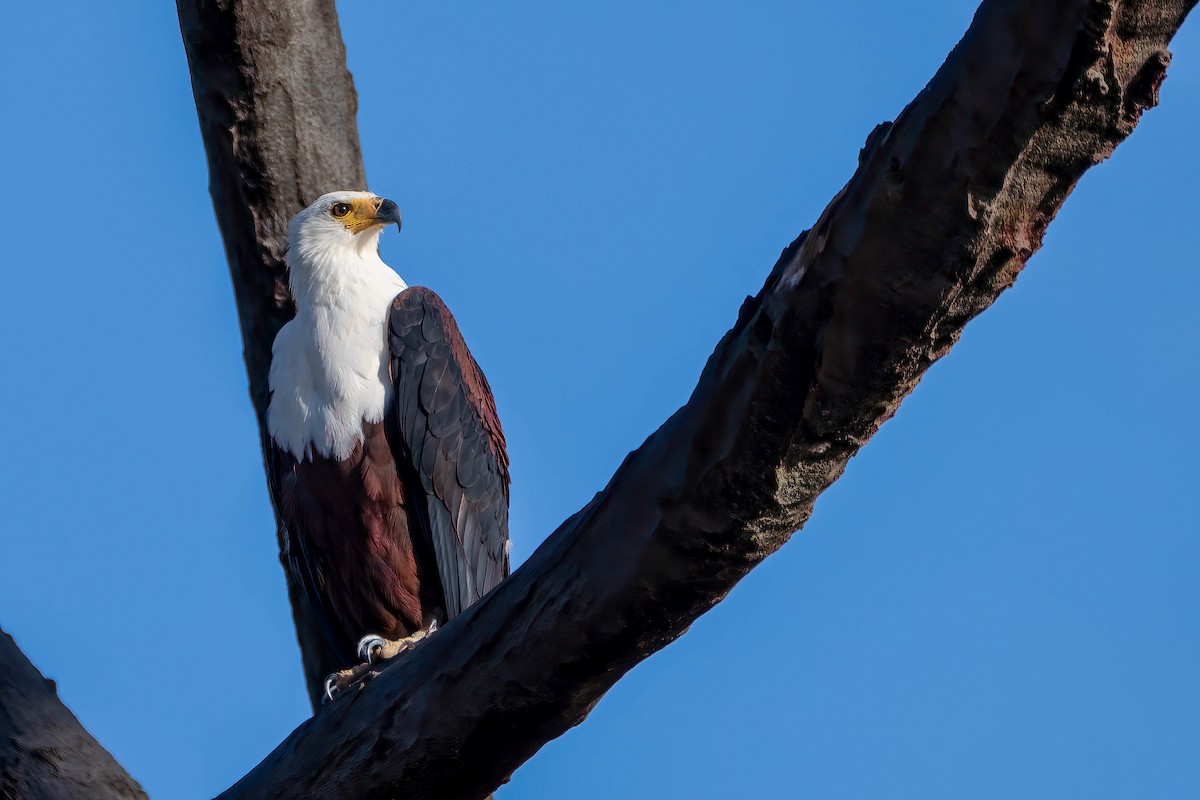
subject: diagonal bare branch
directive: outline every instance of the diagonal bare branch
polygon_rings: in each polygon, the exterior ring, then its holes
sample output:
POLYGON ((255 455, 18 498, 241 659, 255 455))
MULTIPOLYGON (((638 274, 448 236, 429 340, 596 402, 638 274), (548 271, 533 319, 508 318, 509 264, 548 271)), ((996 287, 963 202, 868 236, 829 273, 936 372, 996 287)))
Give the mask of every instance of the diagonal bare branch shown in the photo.
MULTIPOLYGON (((545 743, 581 721, 599 699, 630 667, 676 638, 807 520, 817 496, 840 476, 848 460, 896 409, 930 365, 954 345, 966 324, 1009 287, 1041 242, 1047 226, 1083 173, 1113 152, 1156 100, 1170 57, 1165 48, 1196 0, 985 0, 970 29, 931 82, 891 125, 879 126, 867 141, 858 170, 812 228, 784 251, 761 292, 743 304, 737 323, 716 348, 690 401, 628 458, 602 493, 556 531, 511 578, 423 646, 302 726, 223 798, 313 797, 479 798, 495 788, 545 743)), ((261 282, 241 282, 233 269, 241 309, 270 306, 242 295, 262 291, 261 282)), ((248 357, 253 387, 261 388, 264 363, 248 357)), ((206 126, 211 164, 224 164, 220 156, 206 126)), ((258 72, 262 92, 271 92, 275 75, 258 72)), ((242 319, 249 337, 271 330, 242 319)), ((227 242, 237 237, 235 220, 222 224, 227 242)), ((247 353, 260 353, 265 341, 248 337, 247 353)), ((251 171, 218 180, 258 180, 251 171)))
POLYGON ((100 800, 144 800, 147 796, 141 787, 81 725, 72 713, 59 700, 54 682, 44 678, 20 650, 9 635, 0 630, 0 796, 6 800, 73 800, 84 797, 100 800))

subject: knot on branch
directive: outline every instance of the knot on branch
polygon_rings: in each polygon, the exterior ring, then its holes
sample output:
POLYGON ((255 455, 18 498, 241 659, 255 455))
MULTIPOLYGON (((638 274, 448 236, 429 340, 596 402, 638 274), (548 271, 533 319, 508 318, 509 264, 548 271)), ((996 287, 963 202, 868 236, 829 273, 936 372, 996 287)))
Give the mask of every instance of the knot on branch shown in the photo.
POLYGON ((1092 65, 1085 73, 1081 85, 1081 96, 1085 99, 1093 101, 1101 100, 1114 91, 1119 93, 1120 87, 1115 81, 1115 69, 1111 57, 1105 56, 1092 65))
POLYGON ((868 136, 858 156, 858 166, 861 167, 868 161, 870 156, 882 145, 893 125, 892 121, 885 121, 875 126, 868 136))
POLYGON ((1117 16, 1117 0, 1097 0, 1090 4, 1083 22, 1083 29, 1075 45, 1071 60, 1076 66, 1074 70, 1069 68, 1066 74, 1078 76, 1073 94, 1077 99, 1092 103, 1108 99, 1107 107, 1114 110, 1119 106, 1122 87, 1118 79, 1110 41, 1117 16))
MULTIPOLYGON (((1084 22, 1084 33, 1089 39, 1102 45, 1106 41, 1111 30, 1116 16, 1118 0, 1094 0, 1089 6, 1084 22)), ((1099 49, 1095 52, 1099 54, 1099 49)))
POLYGON ((1146 110, 1155 107, 1159 101, 1159 92, 1172 58, 1171 52, 1165 50, 1159 50, 1152 54, 1131 80, 1122 111, 1122 122, 1130 132, 1138 122, 1142 113, 1146 110))

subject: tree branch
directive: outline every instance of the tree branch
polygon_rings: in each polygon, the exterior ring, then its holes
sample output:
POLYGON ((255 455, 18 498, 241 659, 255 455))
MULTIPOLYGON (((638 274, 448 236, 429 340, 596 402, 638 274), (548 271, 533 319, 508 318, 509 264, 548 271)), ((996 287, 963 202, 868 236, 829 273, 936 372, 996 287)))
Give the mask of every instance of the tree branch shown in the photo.
MULTIPOLYGON (((1007 289, 1041 242, 1047 225, 1085 170, 1108 156, 1154 103, 1170 57, 1165 48, 1196 0, 988 0, 937 75, 891 126, 877 127, 862 154, 858 171, 809 231, 785 250, 758 296, 744 303, 735 326, 720 342, 688 403, 626 460, 604 491, 553 534, 509 580, 363 689, 334 703, 298 730, 223 798, 320 797, 481 798, 547 742, 582 720, 602 695, 630 668, 677 637, 807 520, 817 496, 841 475, 848 460, 895 411, 929 366, 956 342, 965 324, 1007 289)), ((269 325, 246 323, 245 313, 271 304, 243 296, 268 289, 251 264, 234 269, 256 402, 260 397, 269 325)), ((222 178, 214 173, 224 163, 205 124, 215 181, 261 183, 253 169, 222 178)), ((281 78, 257 63, 253 96, 270 94, 281 78)), ((228 243, 244 209, 216 201, 228 243)), ((301 198, 294 192, 285 201, 261 199, 277 215, 301 198)), ((287 172, 287 153, 281 163, 261 167, 287 172)))
MULTIPOLYGON (((296 0, 284 4, 267 0, 177 0, 177 8, 210 174, 210 189, 234 286, 252 400, 265 454, 268 441, 265 416, 269 400, 267 377, 274 335, 296 312, 287 286, 285 258, 288 221, 327 190, 366 188, 356 121, 357 97, 346 63, 334 0, 296 0)), ((315 709, 323 676, 317 655, 307 648, 320 640, 319 632, 298 630, 306 676, 315 709)), ((295 610, 303 592, 286 570, 291 606, 295 610)), ((312 616, 293 615, 298 627, 313 624, 312 616)))
POLYGON ((0 796, 6 800, 76 800, 81 797, 117 800, 146 799, 143 789, 82 726, 72 713, 58 699, 54 682, 44 678, 20 650, 9 635, 0 630, 0 796))

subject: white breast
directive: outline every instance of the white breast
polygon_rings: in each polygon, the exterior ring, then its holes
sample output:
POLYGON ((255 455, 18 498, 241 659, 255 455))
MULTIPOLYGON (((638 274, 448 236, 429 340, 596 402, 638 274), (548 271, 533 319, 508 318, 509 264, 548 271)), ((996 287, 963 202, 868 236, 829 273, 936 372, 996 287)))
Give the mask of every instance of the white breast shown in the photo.
POLYGON ((361 440, 363 422, 381 421, 392 397, 386 330, 392 299, 407 287, 397 274, 384 264, 373 251, 351 263, 343 258, 330 269, 318 268, 298 277, 295 264, 292 279, 298 305, 298 315, 281 329, 274 342, 269 377, 271 400, 266 417, 269 433, 279 447, 302 460, 315 454, 341 459, 347 457, 361 440))

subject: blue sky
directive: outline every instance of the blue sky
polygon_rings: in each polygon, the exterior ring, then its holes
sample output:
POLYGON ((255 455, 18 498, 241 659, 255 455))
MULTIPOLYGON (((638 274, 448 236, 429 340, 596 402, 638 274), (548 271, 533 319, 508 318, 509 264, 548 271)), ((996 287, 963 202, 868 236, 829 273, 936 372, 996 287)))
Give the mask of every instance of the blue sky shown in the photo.
MULTIPOLYGON (((1185 796, 1200 783, 1198 526, 1195 521, 1200 270, 1194 135, 1200 123, 1200 32, 1193 21, 1178 38, 1162 101, 1111 161, 1088 173, 1019 283, 975 323, 819 503, 810 525, 679 641, 632 671, 580 727, 546 747, 499 793, 502 798, 989 798, 1185 796)), ((411 283, 430 285, 449 302, 496 393, 514 461, 512 528, 518 562, 607 481, 619 461, 686 399, 707 355, 788 242, 812 221, 853 170, 858 149, 875 123, 893 118, 933 73, 971 20, 972 2, 801 2, 417 3, 342 2, 342 28, 360 95, 360 128, 371 188, 401 204, 405 231, 385 234, 382 254, 411 283)), ((7 457, 1 470, 0 620, 84 723, 158 800, 212 796, 250 769, 308 714, 240 354, 238 329, 172 3, 12 4, 0 33, 5 125, 0 126, 0 175, 10 204, 0 219, 6 266, 0 333, 7 457)))

